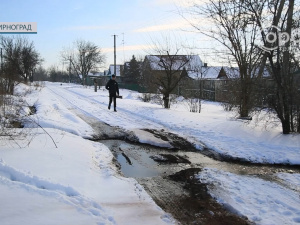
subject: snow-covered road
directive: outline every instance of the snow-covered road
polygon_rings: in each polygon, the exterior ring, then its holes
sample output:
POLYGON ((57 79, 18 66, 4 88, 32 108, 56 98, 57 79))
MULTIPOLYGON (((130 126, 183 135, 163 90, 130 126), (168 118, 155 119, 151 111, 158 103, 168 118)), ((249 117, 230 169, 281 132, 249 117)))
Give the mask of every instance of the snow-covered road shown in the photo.
MULTIPOLYGON (((122 100, 118 99, 117 113, 107 110, 108 95, 106 90, 100 90, 96 93, 90 88, 69 84, 47 83, 41 91, 33 90, 24 98, 30 106, 34 105, 38 111, 31 117, 50 133, 58 147, 57 150, 51 140, 42 130, 38 129, 24 139, 17 140, 24 148, 20 149, 10 138, 2 137, 0 156, 0 181, 1 199, 0 224, 7 224, 156 224, 171 224, 175 223, 171 217, 158 207, 140 185, 133 179, 119 176, 112 161, 113 156, 106 146, 86 140, 94 135, 94 130, 79 114, 85 117, 134 132, 141 141, 159 145, 167 144, 146 135, 140 129, 150 129, 163 130, 178 134, 196 144, 200 149, 204 145, 220 153, 255 162, 300 164, 300 135, 281 135, 279 126, 265 130, 263 125, 254 126, 254 121, 248 124, 235 120, 232 112, 224 112, 219 103, 203 102, 201 114, 190 113, 182 103, 175 104, 169 111, 156 104, 144 103, 138 99, 138 93, 121 89, 122 100)), ((299 185, 300 179, 299 174, 278 174, 279 178, 289 183, 294 189, 287 189, 256 177, 246 176, 239 177, 221 170, 205 169, 198 178, 212 185, 210 190, 211 194, 234 211, 247 217, 258 224, 298 224, 300 215, 299 185)), ((20 86, 18 91, 21 95, 28 87, 20 86)), ((25 126, 32 127, 32 123, 25 126)))
POLYGON ((254 126, 254 121, 248 125, 241 121, 234 120, 233 113, 223 111, 223 108, 217 103, 205 102, 202 107, 202 111, 200 114, 188 112, 183 104, 175 104, 171 110, 165 110, 159 105, 141 102, 138 98, 138 93, 133 92, 126 90, 121 90, 124 99, 117 101, 118 109, 117 113, 107 110, 108 94, 106 90, 100 90, 96 93, 90 88, 85 88, 80 86, 66 85, 59 86, 54 84, 48 84, 47 89, 67 107, 79 109, 86 115, 94 117, 97 119, 113 126, 118 126, 128 130, 132 130, 145 128, 152 129, 165 129, 184 137, 197 145, 201 149, 203 143, 209 148, 223 154, 253 162, 268 163, 300 164, 300 135, 282 135, 279 122, 277 127, 273 127, 267 130, 264 129, 264 122, 262 121, 260 125, 254 126))

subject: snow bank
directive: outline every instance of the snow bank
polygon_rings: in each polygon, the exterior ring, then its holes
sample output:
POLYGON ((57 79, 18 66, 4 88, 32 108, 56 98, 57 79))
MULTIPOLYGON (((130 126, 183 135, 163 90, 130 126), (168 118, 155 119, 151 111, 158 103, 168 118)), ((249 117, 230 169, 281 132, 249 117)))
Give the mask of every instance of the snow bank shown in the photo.
MULTIPOLYGON (((75 135, 55 129, 46 128, 47 132, 51 135, 58 147, 56 148, 49 137, 41 130, 27 137, 31 144, 21 149, 11 141, 9 145, 1 146, 0 169, 1 211, 1 224, 109 224, 140 224, 141 217, 145 224, 174 224, 173 219, 159 208, 141 186, 135 180, 118 175, 116 167, 112 163, 113 155, 105 145, 87 140, 75 135)), ((1 141, 7 141, 3 136, 1 141)))
POLYGON ((289 189, 283 187, 275 183, 269 182, 253 176, 242 176, 214 169, 205 168, 197 177, 202 182, 208 184, 210 194, 226 207, 233 211, 245 216, 251 221, 256 222, 254 223, 264 225, 275 224, 300 224, 300 207, 299 194, 289 189))
POLYGON ((173 148, 173 146, 168 142, 156 137, 149 132, 142 130, 136 129, 131 130, 133 131, 135 135, 139 140, 140 143, 148 144, 159 147, 168 148, 173 148))

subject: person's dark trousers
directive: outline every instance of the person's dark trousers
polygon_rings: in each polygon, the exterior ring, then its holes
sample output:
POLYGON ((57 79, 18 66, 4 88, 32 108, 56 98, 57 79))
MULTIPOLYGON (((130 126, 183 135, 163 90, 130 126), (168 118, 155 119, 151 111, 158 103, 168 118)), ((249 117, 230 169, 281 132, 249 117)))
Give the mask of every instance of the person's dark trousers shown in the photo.
POLYGON ((109 110, 111 108, 111 104, 114 99, 114 109, 116 109, 116 96, 114 95, 110 95, 109 98, 109 104, 108 108, 109 110))

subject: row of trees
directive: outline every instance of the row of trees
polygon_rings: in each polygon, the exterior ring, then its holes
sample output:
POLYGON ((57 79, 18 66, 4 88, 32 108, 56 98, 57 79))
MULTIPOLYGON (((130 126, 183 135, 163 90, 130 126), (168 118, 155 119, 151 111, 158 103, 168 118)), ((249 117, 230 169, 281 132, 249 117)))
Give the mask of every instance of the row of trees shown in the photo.
POLYGON ((21 82, 26 83, 33 80, 40 81, 67 82, 72 82, 86 84, 86 79, 89 72, 97 70, 102 66, 105 61, 105 55, 102 53, 100 48, 92 42, 81 40, 76 40, 72 49, 65 50, 61 52, 62 59, 62 63, 67 64, 67 71, 61 70, 57 66, 52 66, 46 71, 41 65, 43 60, 35 47, 33 42, 22 36, 0 36, 1 60, 1 72, 0 77, 1 84, 0 88, 2 93, 13 94, 15 85, 21 82))
POLYGON ((41 66, 38 67, 35 71, 33 75, 34 77, 34 81, 46 81, 57 82, 61 82, 70 83, 68 82, 75 83, 80 83, 80 81, 77 77, 77 76, 72 73, 70 73, 67 71, 62 70, 58 68, 58 67, 54 65, 47 69, 45 69, 41 66))
POLYGON ((1 71, 0 78, 1 86, 0 86, 2 94, 13 94, 14 87, 17 83, 22 81, 26 83, 33 78, 34 71, 39 64, 43 61, 38 52, 35 48, 34 43, 30 41, 26 38, 18 36, 16 37, 10 37, 0 36, 1 60, 1 71))
MULTIPOLYGON (((263 101, 262 107, 273 110, 281 122, 283 133, 300 132, 300 99, 299 82, 296 77, 299 70, 299 35, 295 32, 299 31, 300 11, 300 6, 295 4, 295 0, 268 0, 264 1, 252 0, 210 0, 205 4, 200 4, 196 1, 184 16, 191 24, 196 31, 202 33, 220 43, 222 47, 216 50, 218 57, 226 59, 227 63, 238 68, 239 76, 235 77, 231 91, 232 96, 230 103, 232 108, 236 108, 241 118, 248 118, 253 110, 258 110, 258 101, 263 101), (263 85, 265 71, 271 76, 272 86, 263 85), (199 25, 199 20, 206 20, 210 28, 199 25)), ((169 108, 169 96, 184 76, 184 73, 178 73, 188 63, 190 54, 185 54, 187 58, 182 60, 178 66, 179 49, 176 45, 165 42, 154 44, 151 54, 157 57, 158 61, 154 64, 161 66, 161 74, 157 76, 149 69, 150 75, 140 77, 149 89, 151 85, 164 96, 164 107, 169 108)))
POLYGON ((202 33, 220 43, 222 47, 220 57, 224 56, 228 59, 227 63, 238 67, 240 74, 236 88, 235 101, 231 104, 238 106, 238 110, 241 117, 248 117, 254 106, 255 91, 257 91, 257 80, 262 77, 263 71, 267 70, 273 79, 274 85, 270 88, 265 88, 265 93, 261 93, 261 98, 265 98, 268 108, 274 110, 281 122, 283 133, 287 134, 291 132, 300 132, 300 100, 299 85, 296 81, 295 73, 299 68, 299 37, 296 32, 299 31, 299 5, 296 5, 294 0, 268 0, 264 1, 252 0, 209 0, 207 4, 199 4, 196 2, 188 12, 188 16, 192 16, 193 20, 184 15, 198 32, 202 33), (197 19, 205 19, 211 28, 200 26, 198 25, 202 23, 194 22, 195 17, 197 19))
POLYGON ((34 72, 36 68, 42 61, 41 57, 35 48, 34 43, 30 41, 26 38, 19 36, 12 37, 8 36, 0 36, 1 61, 0 76, 0 135, 4 135, 12 137, 18 133, 5 128, 15 128, 21 126, 21 115, 24 115, 24 109, 23 107, 27 104, 21 99, 17 99, 17 97, 13 96, 15 87, 18 83, 22 82, 26 83, 30 80, 32 80, 34 72))
MULTIPOLYGON (((69 66, 67 71, 61 70, 56 66, 52 66, 47 70, 42 67, 43 60, 35 47, 34 43, 25 37, 16 35, 18 36, 0 36, 0 47, 1 53, 0 57, 1 61, 0 74, 0 135, 3 135, 12 137, 17 134, 12 130, 6 128, 18 128, 22 126, 22 121, 28 119, 26 114, 24 116, 24 107, 29 107, 29 109, 34 111, 34 107, 27 105, 26 101, 16 96, 13 96, 16 85, 20 83, 26 83, 36 81, 71 82, 76 83, 85 83, 82 81, 86 81, 86 75, 92 70, 98 68, 99 64, 103 63, 105 58, 100 49, 94 43, 83 41, 76 41, 76 48, 73 53, 67 57, 68 61, 65 61, 69 66)), ((37 89, 40 85, 40 83, 35 83, 34 88, 37 89)), ((61 55, 66 56, 66 54, 61 55)), ((32 121, 38 125, 36 122, 32 121)))

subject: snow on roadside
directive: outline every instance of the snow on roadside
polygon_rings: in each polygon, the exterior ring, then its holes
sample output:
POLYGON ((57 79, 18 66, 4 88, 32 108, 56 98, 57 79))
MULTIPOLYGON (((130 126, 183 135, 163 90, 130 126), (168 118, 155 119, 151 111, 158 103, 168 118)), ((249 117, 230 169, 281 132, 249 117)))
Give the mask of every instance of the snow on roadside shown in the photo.
MULTIPOLYGON (((86 138, 91 137, 93 133, 93 129, 85 122, 80 118, 73 113, 60 101, 46 88, 44 88, 39 92, 35 94, 37 95, 32 94, 29 96, 35 96, 37 98, 35 102, 31 97, 30 102, 35 106, 37 111, 35 115, 31 116, 31 118, 44 128, 54 128, 69 132, 70 133, 81 136, 86 138)), ((30 123, 25 127, 34 126, 36 125, 32 123, 30 123)))
POLYGON ((63 134, 54 129, 47 129, 59 147, 57 150, 49 138, 41 130, 32 137, 27 136, 28 140, 32 139, 30 145, 25 148, 19 148, 12 143, 1 147, 0 174, 1 204, 1 224, 19 224, 23 222, 27 224, 111 224, 115 224, 113 217, 96 201, 87 197, 77 184, 84 182, 85 179, 89 179, 85 173, 89 172, 90 168, 93 163, 91 155, 99 151, 93 144, 77 136, 66 133, 63 134))
MULTIPOLYGON (((166 110, 157 105, 139 101, 136 97, 137 94, 127 90, 121 90, 124 99, 118 101, 118 113, 107 110, 107 92, 100 90, 96 93, 91 89, 72 84, 64 85, 46 82, 46 87, 39 91, 35 90, 25 98, 28 104, 37 106, 37 114, 31 116, 51 134, 59 148, 55 148, 49 137, 38 129, 29 146, 20 149, 8 140, 4 141, 9 144, 0 146, 0 183, 2 210, 0 214, 1 224, 8 224, 12 222, 29 221, 28 224, 41 224, 41 221, 50 224, 56 224, 59 218, 67 224, 140 224, 141 218, 144 224, 170 224, 174 223, 171 217, 162 211, 135 180, 118 176, 112 163, 112 153, 103 145, 86 140, 80 137, 90 137, 93 133, 92 128, 75 114, 74 108, 88 117, 92 116, 101 121, 133 131, 140 129, 166 129, 196 142, 203 142, 217 152, 258 162, 300 164, 299 150, 300 144, 299 135, 282 135, 279 128, 266 131, 258 127, 251 127, 232 119, 232 113, 224 112, 219 103, 203 102, 201 114, 187 112, 182 105, 177 105, 176 109, 166 110), (62 218, 64 213, 69 218, 62 218)), ((244 215, 258 224, 283 224, 291 224, 300 223, 299 198, 293 191, 255 177, 245 177, 206 168, 199 176, 202 181, 215 184, 215 188, 210 189, 211 193, 232 210, 244 215)), ((164 146, 168 144, 154 137, 148 138, 144 133, 136 132, 141 141, 164 146)), ((278 177, 299 187, 299 177, 279 173, 278 177)))
POLYGON ((30 145, 24 148, 20 148, 11 141, 9 145, 1 146, 0 155, 0 171, 1 209, 0 216, 2 224, 19 224, 24 223, 33 225, 40 224, 140 224, 139 219, 143 219, 143 224, 174 224, 173 219, 158 207, 142 187, 133 179, 123 177, 117 174, 116 169, 112 162, 113 155, 105 145, 87 140, 75 135, 53 129, 45 128, 59 147, 56 148, 50 139, 41 129, 35 132, 33 137, 26 137, 31 141, 30 145))
POLYGON ((206 168, 196 176, 200 181, 208 184, 209 192, 219 202, 229 209, 238 214, 246 216, 249 220, 261 225, 278 224, 300 224, 300 207, 299 194, 291 190, 272 182, 263 180, 257 177, 251 176, 242 176, 214 169, 206 168))

